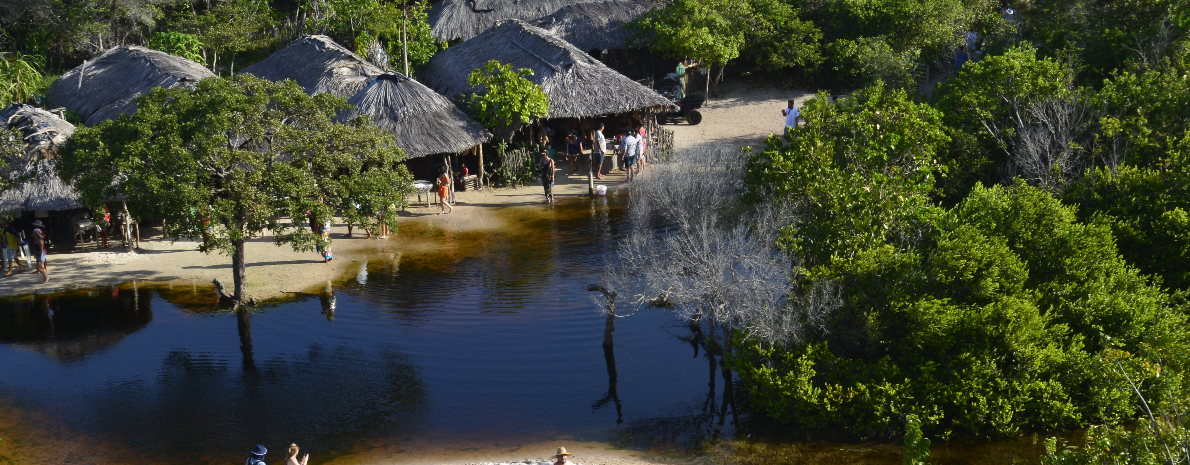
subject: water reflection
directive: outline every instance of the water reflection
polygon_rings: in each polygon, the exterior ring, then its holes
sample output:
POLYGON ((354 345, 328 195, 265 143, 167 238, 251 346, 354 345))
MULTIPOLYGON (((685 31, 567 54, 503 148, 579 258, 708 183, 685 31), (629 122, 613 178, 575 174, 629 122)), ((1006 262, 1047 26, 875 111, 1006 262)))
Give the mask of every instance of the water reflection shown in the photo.
POLYGON ((147 291, 140 291, 135 287, 121 291, 119 286, 89 291, 49 295, 35 295, 0 300, 0 341, 13 346, 36 351, 59 361, 74 362, 117 345, 126 337, 140 330, 152 321, 153 315, 147 291))

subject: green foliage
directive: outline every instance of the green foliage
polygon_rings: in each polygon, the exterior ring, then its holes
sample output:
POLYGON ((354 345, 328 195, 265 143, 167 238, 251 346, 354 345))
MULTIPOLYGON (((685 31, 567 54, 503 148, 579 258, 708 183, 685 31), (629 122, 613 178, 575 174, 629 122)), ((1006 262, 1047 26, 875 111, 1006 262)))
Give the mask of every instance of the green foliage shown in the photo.
POLYGON ((1166 164, 1170 152, 1182 150, 1179 146, 1185 146, 1190 138, 1190 121, 1184 116, 1190 113, 1190 81, 1186 77, 1186 70, 1170 65, 1138 75, 1126 72, 1104 82, 1098 97, 1101 105, 1108 110, 1102 122, 1100 157, 1135 166, 1159 168, 1166 164))
POLYGON ((947 140, 941 124, 942 115, 927 105, 914 103, 903 90, 884 90, 880 86, 867 88, 836 105, 821 97, 807 101, 801 113, 811 124, 790 131, 788 144, 770 136, 767 149, 750 160, 746 178, 754 202, 768 196, 788 200, 798 209, 799 223, 784 230, 780 237, 781 242, 810 266, 829 263, 833 257, 847 257, 893 238, 909 238, 935 214, 930 205, 929 194, 937 166, 937 153, 947 140))
POLYGON ((29 103, 37 96, 43 93, 43 76, 39 70, 40 66, 39 57, 23 55, 17 52, 0 52, 0 107, 6 106, 10 103, 29 103))
POLYGON ((1010 49, 1002 55, 988 57, 979 62, 968 64, 951 79, 936 90, 938 109, 942 111, 952 142, 943 158, 948 174, 940 183, 943 197, 955 204, 978 182, 993 184, 1000 182, 1002 169, 1010 163, 1010 143, 1015 134, 1012 118, 1031 104, 1049 98, 1069 96, 1072 91, 1073 72, 1057 61, 1037 56, 1037 51, 1029 44, 1010 49))
POLYGON ((511 64, 502 64, 495 60, 491 60, 482 67, 474 70, 468 75, 468 83, 472 88, 472 93, 463 97, 469 113, 474 119, 495 132, 504 132, 506 140, 512 133, 511 129, 547 115, 550 101, 540 86, 525 78, 533 75, 533 70, 525 68, 514 70, 511 64))
POLYGON ((931 441, 927 438, 925 438, 921 430, 921 420, 915 415, 911 414, 906 417, 906 432, 904 437, 903 460, 903 465, 926 465, 926 460, 930 454, 930 449, 931 441))
POLYGON ((627 26, 634 31, 634 39, 647 43, 653 48, 673 56, 688 56, 709 64, 723 65, 746 52, 753 56, 761 67, 772 70, 794 66, 812 66, 821 60, 818 43, 823 35, 814 24, 799 18, 800 12, 793 4, 780 0, 677 0, 643 14, 627 26))
POLYGON ((276 24, 274 13, 265 0, 227 0, 214 6, 211 10, 198 14, 190 14, 180 21, 181 28, 195 35, 203 46, 213 53, 210 59, 211 67, 215 69, 220 55, 231 54, 230 67, 234 70, 234 58, 235 54, 266 47, 272 40, 267 31, 276 24))
POLYGON ((423 68, 438 51, 439 47, 432 35, 428 20, 429 2, 422 0, 403 3, 385 0, 311 0, 302 4, 301 8, 311 20, 306 23, 306 32, 331 35, 346 44, 355 44, 357 52, 362 56, 367 56, 365 49, 373 39, 382 43, 390 59, 389 67, 402 71, 402 26, 404 24, 410 72, 423 68))
POLYGON ((201 50, 204 46, 196 35, 171 31, 169 32, 160 32, 154 33, 150 41, 150 48, 188 59, 200 63, 206 62, 201 54, 201 50))
MULTIPOLYGON (((1115 423, 1132 417, 1136 408, 1102 377, 1105 353, 1117 354, 1130 363, 1167 357, 1170 365, 1185 366, 1186 316, 1172 306, 1169 297, 1119 257, 1108 227, 1078 222, 1073 210, 1036 188, 1020 185, 1010 188, 976 186, 967 199, 934 222, 921 243, 907 249, 899 242, 864 246, 850 256, 810 270, 811 276, 844 282, 844 303, 819 339, 805 346, 784 348, 749 342, 734 353, 733 367, 742 378, 752 403, 773 417, 808 429, 842 428, 862 437, 892 435, 901 412, 919 412, 925 427, 945 437, 958 433, 997 437, 1017 435, 1026 430, 1056 430, 1100 422, 1115 423)), ((1183 378, 1169 380, 1175 397, 1183 394, 1183 378)))
POLYGON ((397 213, 411 189, 411 175, 398 163, 405 158, 390 135, 359 119, 349 124, 335 123, 336 112, 347 108, 345 100, 324 94, 311 97, 292 81, 273 83, 242 74, 231 80, 212 78, 201 81, 195 89, 155 89, 139 101, 137 113, 79 130, 61 151, 60 175, 77 187, 83 202, 92 206, 120 195, 127 199, 132 216, 167 220, 170 236, 201 238, 200 251, 220 250, 231 255, 236 266, 236 298, 243 301, 243 245, 246 237, 272 230, 277 245, 289 243, 297 250, 313 250, 317 238, 305 225, 308 217, 320 223, 341 207, 355 216, 378 215, 395 230, 397 213))
POLYGON ((840 39, 826 46, 833 73, 831 79, 835 81, 832 87, 840 89, 871 86, 879 83, 894 88, 907 88, 912 86, 914 82, 913 72, 918 56, 917 49, 897 53, 883 37, 862 37, 856 40, 840 39))

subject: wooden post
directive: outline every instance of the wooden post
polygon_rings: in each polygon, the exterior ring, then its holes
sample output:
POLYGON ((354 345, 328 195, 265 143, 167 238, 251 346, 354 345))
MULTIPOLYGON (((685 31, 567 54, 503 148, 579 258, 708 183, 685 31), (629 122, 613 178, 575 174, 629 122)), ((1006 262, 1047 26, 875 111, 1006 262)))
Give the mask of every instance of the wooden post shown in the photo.
MULTIPOLYGON (((593 161, 595 150, 594 144, 598 142, 594 140, 594 124, 592 124, 592 128, 588 134, 588 139, 592 140, 592 149, 587 157, 588 161, 587 172, 589 190, 588 195, 595 195, 595 190, 593 170, 593 161)), ((581 140, 580 142, 580 153, 581 151, 581 140)))
POLYGON ((481 187, 485 185, 484 166, 482 144, 477 145, 478 153, 478 158, 479 162, 478 173, 481 187))

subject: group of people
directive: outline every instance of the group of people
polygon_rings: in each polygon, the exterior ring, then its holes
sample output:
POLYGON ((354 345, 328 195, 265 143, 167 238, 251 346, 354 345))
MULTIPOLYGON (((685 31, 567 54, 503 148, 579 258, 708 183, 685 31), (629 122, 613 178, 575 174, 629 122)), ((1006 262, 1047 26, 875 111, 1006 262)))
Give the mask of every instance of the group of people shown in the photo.
MULTIPOLYGON (((642 172, 646 164, 647 132, 641 124, 621 124, 618 149, 623 156, 628 181, 631 181, 642 172)), ((604 134, 605 124, 597 123, 593 132, 591 156, 591 164, 595 178, 599 180, 604 179, 602 168, 607 155, 608 140, 604 134)), ((552 190, 555 182, 556 161, 550 157, 548 147, 544 146, 540 150, 539 170, 547 203, 554 204, 554 198, 552 190)), ((582 138, 573 129, 566 139, 566 157, 570 164, 570 175, 576 174, 579 166, 578 160, 581 153, 582 138)))
MULTIPOLYGON (((291 444, 287 452, 287 458, 285 462, 286 465, 306 465, 309 458, 309 453, 305 454, 300 460, 297 458, 300 450, 297 444, 291 444)), ((251 451, 250 456, 247 460, 245 465, 266 465, 264 461, 268 449, 263 445, 258 444, 251 451)))
MULTIPOLYGON (((285 465, 306 465, 309 458, 309 453, 303 455, 300 460, 297 457, 301 449, 295 444, 291 444, 288 450, 285 465)), ((250 457, 247 460, 245 465, 266 465, 264 461, 268 449, 263 445, 258 445, 252 449, 250 457)), ((565 447, 559 447, 556 454, 550 458, 555 461, 555 465, 574 465, 571 459, 574 454, 568 452, 565 447)))
POLYGON ((45 231, 45 225, 39 220, 35 220, 32 224, 33 228, 30 236, 27 241, 20 230, 11 222, 3 222, 0 232, 4 238, 0 243, 3 254, 5 272, 4 276, 12 276, 14 269, 19 269, 19 273, 25 273, 25 265, 21 260, 26 250, 35 263, 35 273, 43 275, 43 284, 48 282, 48 272, 46 267, 47 251, 47 237, 45 231))

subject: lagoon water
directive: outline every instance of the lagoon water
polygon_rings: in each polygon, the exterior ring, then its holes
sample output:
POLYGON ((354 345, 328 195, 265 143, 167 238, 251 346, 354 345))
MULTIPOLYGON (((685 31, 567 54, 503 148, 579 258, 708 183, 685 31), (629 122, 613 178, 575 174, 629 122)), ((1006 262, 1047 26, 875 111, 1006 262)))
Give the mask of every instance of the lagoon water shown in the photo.
POLYGON ((234 463, 257 442, 279 451, 290 442, 300 443, 315 463, 382 450, 396 462, 404 448, 464 448, 469 444, 515 448, 522 443, 560 439, 610 441, 629 449, 688 447, 706 436, 731 432, 731 420, 719 429, 711 407, 721 402, 722 381, 713 362, 689 340, 692 331, 663 310, 648 310, 617 321, 614 352, 607 354, 601 345, 604 321, 585 286, 595 282, 621 228, 620 197, 613 196, 505 211, 505 229, 452 233, 428 226, 405 228, 400 241, 363 259, 339 282, 257 308, 248 319, 214 307, 211 287, 204 283, 128 283, 113 287, 0 300, 0 403, 22 416, 25 433, 72 442, 90 442, 118 457, 156 463, 234 463))

